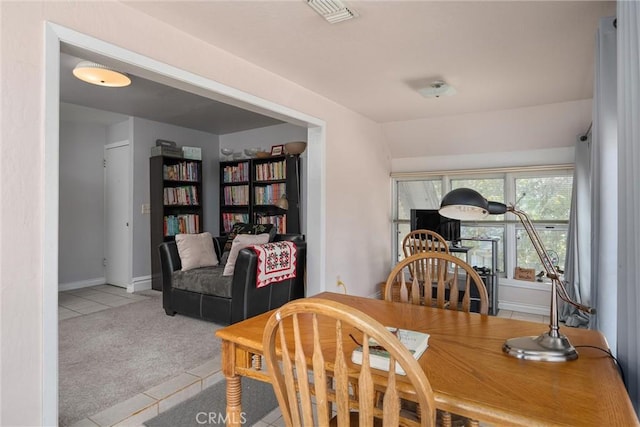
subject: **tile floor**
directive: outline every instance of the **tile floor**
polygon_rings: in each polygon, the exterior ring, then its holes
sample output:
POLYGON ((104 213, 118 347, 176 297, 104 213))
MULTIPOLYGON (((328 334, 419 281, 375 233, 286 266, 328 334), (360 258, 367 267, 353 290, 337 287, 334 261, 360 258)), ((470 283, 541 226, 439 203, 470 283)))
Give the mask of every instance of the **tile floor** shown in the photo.
MULTIPOLYGON (((220 370, 221 360, 217 357, 200 366, 180 374, 164 383, 154 387, 112 407, 77 422, 72 427, 121 426, 138 426, 167 409, 193 396, 205 388, 224 379, 220 370)), ((59 292, 59 321, 134 302, 148 297, 141 295, 127 293, 125 289, 109 285, 99 285, 81 289, 59 292)), ((543 323, 549 323, 549 317, 500 309, 497 316, 543 323)), ((255 424, 254 427, 284 427, 284 421, 278 407, 255 424)))
POLYGON ((110 285, 98 285, 79 289, 60 292, 58 296, 59 309, 58 310, 59 320, 62 320, 96 312, 107 309, 120 306, 148 298, 142 295, 128 293, 126 289, 110 285))

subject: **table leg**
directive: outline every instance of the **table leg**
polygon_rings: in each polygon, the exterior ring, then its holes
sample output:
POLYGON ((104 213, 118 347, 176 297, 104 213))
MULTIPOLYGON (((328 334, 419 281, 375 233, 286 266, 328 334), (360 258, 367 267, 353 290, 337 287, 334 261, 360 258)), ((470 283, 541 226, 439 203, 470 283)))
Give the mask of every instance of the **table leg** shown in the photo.
POLYGON ((226 409, 227 413, 227 426, 238 426, 243 424, 242 421, 244 417, 242 417, 241 398, 241 380, 240 376, 226 377, 227 384, 226 393, 227 405, 226 409))
POLYGON ((226 378, 226 394, 227 404, 226 408, 227 426, 241 426, 243 420, 241 402, 241 377, 235 374, 236 354, 234 344, 227 341, 222 341, 222 371, 226 378))
POLYGON ((258 371, 262 370, 262 356, 258 354, 253 354, 251 357, 252 361, 252 368, 258 371))

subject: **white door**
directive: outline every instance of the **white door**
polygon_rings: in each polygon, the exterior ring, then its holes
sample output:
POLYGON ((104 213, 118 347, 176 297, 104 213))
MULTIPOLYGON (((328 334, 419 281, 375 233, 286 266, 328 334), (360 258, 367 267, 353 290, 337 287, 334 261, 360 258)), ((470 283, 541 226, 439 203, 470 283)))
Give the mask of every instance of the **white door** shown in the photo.
POLYGON ((105 276, 107 283, 126 288, 131 284, 130 262, 131 258, 130 219, 131 202, 130 197, 130 148, 128 140, 105 146, 105 276))

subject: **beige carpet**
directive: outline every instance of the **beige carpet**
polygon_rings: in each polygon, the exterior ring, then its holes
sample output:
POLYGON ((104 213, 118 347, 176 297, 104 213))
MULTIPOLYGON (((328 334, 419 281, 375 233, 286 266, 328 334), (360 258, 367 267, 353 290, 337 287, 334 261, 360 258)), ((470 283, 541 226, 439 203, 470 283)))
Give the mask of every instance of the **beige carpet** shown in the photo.
POLYGON ((156 291, 148 291, 143 293, 151 298, 123 306, 60 321, 59 326, 59 426, 67 426, 130 398, 180 373, 200 365, 220 354, 220 343, 213 333, 222 326, 213 323, 178 315, 174 317, 167 316, 162 308, 161 293, 156 291))

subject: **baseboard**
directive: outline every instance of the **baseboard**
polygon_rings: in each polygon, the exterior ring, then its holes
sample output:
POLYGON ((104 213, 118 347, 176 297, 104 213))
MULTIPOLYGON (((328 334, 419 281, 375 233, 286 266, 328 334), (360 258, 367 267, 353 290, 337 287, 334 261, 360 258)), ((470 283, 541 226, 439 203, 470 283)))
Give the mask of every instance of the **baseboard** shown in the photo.
POLYGON ((152 278, 149 274, 149 276, 145 276, 137 277, 133 279, 131 284, 127 286, 127 292, 131 293, 146 290, 152 289, 152 278))
POLYGON ((79 289, 99 285, 106 284, 106 278, 102 277, 97 278, 61 284, 58 285, 58 291, 65 291, 79 289))

